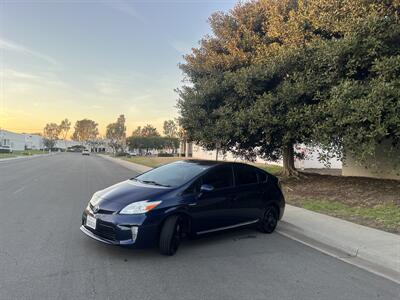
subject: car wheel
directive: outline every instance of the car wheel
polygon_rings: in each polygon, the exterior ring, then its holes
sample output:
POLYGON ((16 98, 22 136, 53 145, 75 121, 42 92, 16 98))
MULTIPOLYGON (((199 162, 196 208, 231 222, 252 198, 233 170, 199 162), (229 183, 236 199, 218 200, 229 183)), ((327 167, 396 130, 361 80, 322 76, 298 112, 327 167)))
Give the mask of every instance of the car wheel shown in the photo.
POLYGON ((159 245, 160 253, 166 255, 171 256, 175 254, 180 244, 181 239, 182 235, 182 225, 180 221, 180 216, 176 215, 170 217, 165 221, 161 231, 159 245))
POLYGON ((261 232, 266 233, 272 233, 275 229, 277 225, 278 221, 278 210, 273 206, 269 206, 271 207, 267 207, 266 212, 265 210, 264 216, 259 225, 259 228, 261 232))

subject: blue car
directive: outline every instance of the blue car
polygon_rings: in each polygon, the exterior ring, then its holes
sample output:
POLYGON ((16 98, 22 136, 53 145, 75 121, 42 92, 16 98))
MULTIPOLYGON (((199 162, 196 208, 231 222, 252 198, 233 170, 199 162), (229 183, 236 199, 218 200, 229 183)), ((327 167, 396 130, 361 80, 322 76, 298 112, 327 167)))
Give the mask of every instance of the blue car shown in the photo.
POLYGON ((185 160, 164 165, 95 193, 83 213, 81 230, 91 238, 109 244, 138 248, 158 246, 162 254, 169 255, 175 254, 183 237, 194 236, 245 226, 256 225, 261 232, 272 233, 276 227, 284 212, 285 202, 278 179, 274 176, 258 168, 246 164, 238 163, 195 160, 185 160))

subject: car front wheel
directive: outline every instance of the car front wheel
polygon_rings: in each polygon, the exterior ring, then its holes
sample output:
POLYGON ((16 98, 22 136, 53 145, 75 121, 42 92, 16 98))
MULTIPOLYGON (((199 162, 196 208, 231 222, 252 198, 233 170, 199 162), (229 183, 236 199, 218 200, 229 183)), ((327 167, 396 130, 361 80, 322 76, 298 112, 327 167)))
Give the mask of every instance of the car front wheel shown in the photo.
POLYGON ((181 239, 182 235, 182 225, 180 221, 180 216, 176 215, 171 216, 165 221, 161 230, 160 236, 159 247, 161 254, 171 256, 175 254, 180 244, 181 239))
POLYGON ((279 216, 278 211, 274 206, 269 206, 271 207, 267 207, 266 211, 265 211, 263 219, 260 221, 259 228, 261 232, 266 233, 272 233, 275 229, 277 225, 279 216))

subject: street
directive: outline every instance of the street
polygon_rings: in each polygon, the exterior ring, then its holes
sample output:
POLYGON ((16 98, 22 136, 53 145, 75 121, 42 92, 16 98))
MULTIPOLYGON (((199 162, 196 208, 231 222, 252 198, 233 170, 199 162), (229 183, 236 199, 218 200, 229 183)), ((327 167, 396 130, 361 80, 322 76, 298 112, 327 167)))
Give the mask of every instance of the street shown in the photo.
POLYGON ((95 191, 134 176, 132 171, 95 155, 83 156, 77 153, 64 153, 51 156, 0 162, 0 299, 310 299, 399 299, 400 287, 393 282, 326 255, 302 244, 278 234, 265 235, 249 228, 184 242, 174 257, 161 256, 156 249, 132 250, 103 244, 89 238, 80 231, 81 213, 95 191))

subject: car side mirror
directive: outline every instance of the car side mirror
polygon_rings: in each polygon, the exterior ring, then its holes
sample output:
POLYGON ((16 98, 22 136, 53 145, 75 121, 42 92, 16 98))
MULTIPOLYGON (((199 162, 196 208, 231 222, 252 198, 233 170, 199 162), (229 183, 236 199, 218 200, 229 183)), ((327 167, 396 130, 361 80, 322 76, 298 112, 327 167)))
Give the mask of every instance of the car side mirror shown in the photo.
POLYGON ((202 185, 201 185, 200 189, 200 193, 209 192, 213 191, 214 189, 214 187, 212 185, 204 184, 202 185))

